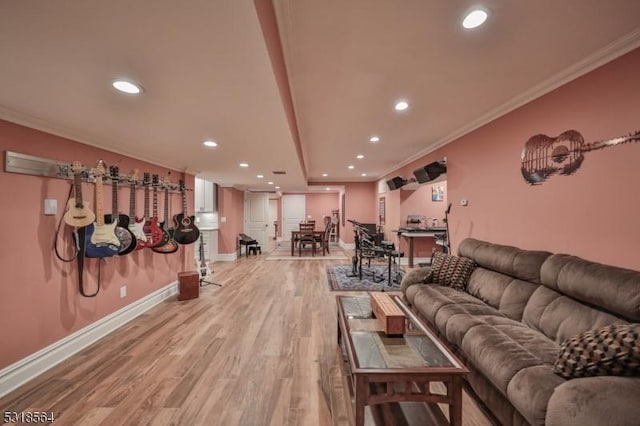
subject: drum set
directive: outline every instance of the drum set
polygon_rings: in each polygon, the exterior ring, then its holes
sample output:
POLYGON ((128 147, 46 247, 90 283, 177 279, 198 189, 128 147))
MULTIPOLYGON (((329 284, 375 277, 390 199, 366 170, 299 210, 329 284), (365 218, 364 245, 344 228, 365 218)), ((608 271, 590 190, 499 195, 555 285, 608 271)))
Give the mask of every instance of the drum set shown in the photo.
POLYGON ((397 250, 394 243, 390 241, 380 241, 379 234, 375 233, 367 226, 357 221, 348 219, 353 226, 354 232, 355 252, 352 258, 352 273, 351 277, 358 277, 361 281, 364 276, 370 276, 375 283, 379 283, 386 280, 389 287, 391 287, 395 284, 399 285, 403 276, 403 272, 399 266, 397 259, 403 256, 403 253, 397 250), (372 268, 371 261, 384 261, 387 265, 382 271, 372 268))

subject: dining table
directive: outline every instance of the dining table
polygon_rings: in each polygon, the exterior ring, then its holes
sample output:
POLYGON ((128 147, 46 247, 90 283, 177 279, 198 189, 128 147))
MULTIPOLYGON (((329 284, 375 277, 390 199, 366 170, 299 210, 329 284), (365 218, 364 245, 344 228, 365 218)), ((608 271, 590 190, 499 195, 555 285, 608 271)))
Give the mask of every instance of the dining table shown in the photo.
MULTIPOLYGON (((292 230, 291 233, 291 256, 294 256, 295 250, 295 242, 297 238, 297 236, 302 232, 299 230, 292 230)), ((314 228, 313 232, 314 238, 319 237, 319 239, 322 239, 324 232, 324 230, 315 230, 314 228)), ((322 248, 322 244, 321 242, 317 242, 318 245, 322 248)), ((325 251, 323 248, 322 252, 323 256, 325 255, 325 251)), ((305 231, 306 234, 309 231, 305 231)))

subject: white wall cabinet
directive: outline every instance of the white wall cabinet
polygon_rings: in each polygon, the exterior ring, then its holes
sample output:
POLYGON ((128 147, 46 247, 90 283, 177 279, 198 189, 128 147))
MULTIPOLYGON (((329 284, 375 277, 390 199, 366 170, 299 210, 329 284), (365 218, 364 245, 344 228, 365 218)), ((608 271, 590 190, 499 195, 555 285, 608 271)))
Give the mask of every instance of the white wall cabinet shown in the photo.
POLYGON ((214 183, 205 179, 201 179, 196 177, 195 180, 195 192, 194 196, 195 200, 195 212, 214 212, 216 208, 215 204, 214 183))

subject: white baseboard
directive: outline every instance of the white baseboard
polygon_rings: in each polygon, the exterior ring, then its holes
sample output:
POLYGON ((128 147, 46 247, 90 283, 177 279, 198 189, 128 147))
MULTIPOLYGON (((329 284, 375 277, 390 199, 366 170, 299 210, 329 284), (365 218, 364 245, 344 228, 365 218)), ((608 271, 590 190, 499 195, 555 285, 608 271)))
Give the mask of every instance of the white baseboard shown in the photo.
POLYGON ((1 397, 36 377, 88 346, 124 325, 166 299, 178 293, 178 282, 176 281, 142 298, 50 345, 5 368, 0 371, 0 397, 1 397))
POLYGON ((238 252, 235 252, 231 253, 218 253, 215 257, 215 261, 234 261, 238 258, 237 253, 238 252))
POLYGON ((345 243, 341 238, 339 241, 339 245, 342 249, 347 250, 355 250, 355 243, 345 243))

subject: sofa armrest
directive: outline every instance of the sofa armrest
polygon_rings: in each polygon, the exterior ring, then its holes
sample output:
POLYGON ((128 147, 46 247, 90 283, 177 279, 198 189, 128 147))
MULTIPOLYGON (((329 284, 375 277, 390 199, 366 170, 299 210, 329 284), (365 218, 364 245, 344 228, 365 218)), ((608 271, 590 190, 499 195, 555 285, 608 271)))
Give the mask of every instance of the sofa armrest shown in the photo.
POLYGON ((414 269, 405 274, 401 282, 401 289, 402 293, 406 295, 406 290, 411 286, 415 284, 424 284, 426 278, 430 275, 431 271, 431 267, 423 267, 414 269))
POLYGON ((548 404, 545 425, 550 426, 596 425, 627 426, 638 425, 640 420, 640 377, 599 376, 585 378, 571 379, 555 388, 548 404))

